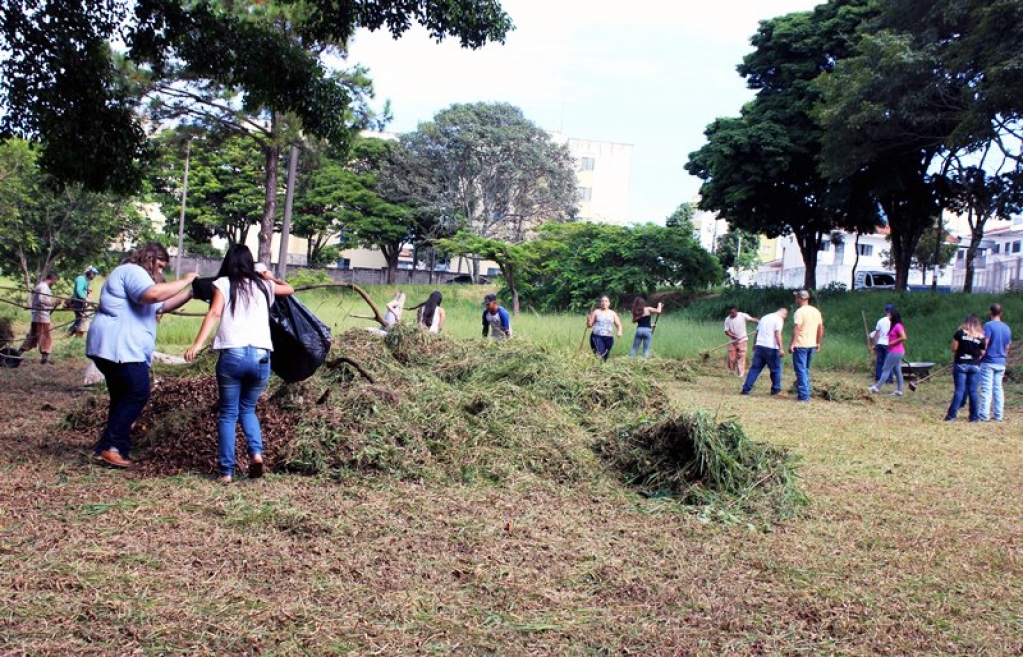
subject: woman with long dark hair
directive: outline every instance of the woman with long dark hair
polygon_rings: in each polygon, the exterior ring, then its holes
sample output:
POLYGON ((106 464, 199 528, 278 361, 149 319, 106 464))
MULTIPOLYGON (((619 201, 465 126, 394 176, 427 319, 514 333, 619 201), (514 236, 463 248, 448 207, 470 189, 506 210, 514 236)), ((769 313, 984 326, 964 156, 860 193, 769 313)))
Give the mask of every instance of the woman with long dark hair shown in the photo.
POLYGON ((414 306, 410 309, 417 309, 417 324, 432 333, 438 333, 443 330, 445 319, 445 311, 441 306, 443 297, 440 291, 435 290, 431 293, 426 301, 416 306, 414 306))
POLYGON ((263 445, 260 425, 255 413, 256 404, 268 381, 270 370, 270 356, 273 349, 269 325, 269 310, 276 297, 294 294, 293 288, 282 280, 273 278, 265 268, 259 273, 248 246, 237 244, 228 249, 213 287, 213 299, 195 340, 185 354, 185 359, 191 363, 203 347, 214 327, 218 326, 212 348, 220 353, 216 368, 219 397, 218 450, 219 482, 228 483, 232 481, 236 463, 236 428, 239 421, 246 439, 249 459, 248 477, 257 478, 263 475, 263 445))
POLYGON ((952 371, 954 387, 953 397, 945 417, 945 421, 955 420, 959 411, 968 397, 969 403, 969 422, 978 422, 980 408, 978 390, 980 378, 980 361, 984 354, 986 343, 983 327, 978 317, 974 314, 970 314, 965 319, 953 337, 951 347, 954 361, 952 371))
POLYGON ((120 468, 130 467, 130 429, 144 408, 150 396, 150 368, 154 349, 158 313, 173 311, 191 299, 191 282, 199 275, 193 272, 174 282, 164 282, 163 271, 170 259, 165 247, 154 242, 137 249, 109 274, 103 286, 98 307, 86 339, 86 354, 105 377, 110 398, 108 421, 94 449, 94 456, 109 465, 120 468))
POLYGON ((661 313, 664 305, 660 303, 655 307, 648 306, 645 297, 637 296, 634 301, 632 311, 632 320, 637 326, 630 357, 635 357, 640 346, 643 346, 643 358, 648 358, 651 349, 653 330, 651 315, 661 313))
POLYGON ((896 377, 897 389, 890 394, 894 396, 902 396, 904 383, 901 365, 905 352, 905 343, 908 338, 898 310, 893 308, 888 314, 891 322, 891 327, 888 334, 888 349, 881 375, 875 384, 868 389, 873 394, 878 392, 894 373, 896 377))

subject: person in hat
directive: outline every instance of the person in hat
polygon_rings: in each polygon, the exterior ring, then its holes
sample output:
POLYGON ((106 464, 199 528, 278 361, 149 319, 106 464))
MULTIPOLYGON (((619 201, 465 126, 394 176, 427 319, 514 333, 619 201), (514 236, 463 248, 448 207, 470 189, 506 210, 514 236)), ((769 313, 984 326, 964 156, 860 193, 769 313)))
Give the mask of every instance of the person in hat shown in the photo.
POLYGON ((487 294, 483 302, 484 308, 482 316, 482 336, 485 338, 489 336, 496 340, 501 341, 508 339, 512 337, 512 332, 509 313, 505 309, 499 305, 495 294, 487 294))
POLYGON ((69 305, 74 311, 75 319, 69 330, 71 336, 80 337, 84 335, 88 327, 86 316, 86 312, 91 296, 90 282, 99 274, 99 270, 93 266, 89 266, 83 273, 75 278, 72 295, 69 305))
MULTIPOLYGON (((874 380, 876 381, 880 379, 889 347, 888 337, 891 327, 891 314, 896 308, 893 304, 889 303, 884 308, 884 315, 876 322, 875 329, 869 336, 874 345, 875 359, 875 371, 874 380)), ((894 373, 888 383, 894 382, 894 373)))
POLYGON ((797 401, 804 402, 809 402, 811 397, 811 390, 810 369, 813 356, 820 349, 824 334, 824 325, 822 316, 819 310, 811 305, 809 301, 810 297, 808 290, 799 290, 794 293, 797 309, 794 315, 794 327, 789 349, 793 359, 793 366, 797 387, 797 401))
POLYGON ((41 364, 51 364, 50 355, 52 350, 51 313, 59 303, 52 293, 52 286, 59 278, 55 272, 49 271, 37 284, 33 289, 31 304, 31 323, 30 330, 19 349, 19 354, 37 347, 41 352, 41 364))

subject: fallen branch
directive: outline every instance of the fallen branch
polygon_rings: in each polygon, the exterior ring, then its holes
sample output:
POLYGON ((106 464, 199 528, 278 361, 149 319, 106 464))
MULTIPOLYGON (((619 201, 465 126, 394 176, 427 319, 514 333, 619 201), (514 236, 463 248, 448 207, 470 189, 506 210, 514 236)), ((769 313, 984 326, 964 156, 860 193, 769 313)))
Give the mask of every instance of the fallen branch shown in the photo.
POLYGON ((357 362, 347 357, 339 357, 339 358, 326 362, 327 368, 334 369, 343 364, 347 364, 352 366, 355 369, 365 378, 371 383, 375 383, 375 381, 371 375, 357 362))
POLYGON ((380 311, 367 292, 355 283, 335 282, 333 283, 324 283, 307 285, 294 288, 296 292, 310 289, 336 287, 345 287, 353 290, 359 294, 370 307, 374 314, 373 319, 378 322, 381 326, 387 326, 380 311))

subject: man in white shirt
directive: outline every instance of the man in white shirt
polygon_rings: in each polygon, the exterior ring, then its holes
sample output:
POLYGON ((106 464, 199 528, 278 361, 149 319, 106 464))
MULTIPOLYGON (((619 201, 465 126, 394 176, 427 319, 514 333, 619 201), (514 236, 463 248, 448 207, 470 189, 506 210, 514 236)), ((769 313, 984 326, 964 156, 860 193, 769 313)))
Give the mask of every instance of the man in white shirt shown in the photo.
POLYGON ((757 379, 765 366, 769 369, 771 381, 771 395, 780 395, 782 388, 782 361, 784 354, 782 333, 785 320, 788 316, 788 309, 780 308, 773 313, 769 313, 761 318, 757 330, 753 361, 742 388, 742 395, 749 395, 757 379))
POLYGON ((738 377, 742 378, 745 372, 746 358, 748 339, 746 324, 749 320, 759 324, 759 319, 738 310, 737 306, 731 306, 727 316, 724 321, 724 332, 730 340, 728 349, 727 364, 729 372, 735 373, 738 377))
MULTIPOLYGON (((892 304, 887 304, 884 309, 884 314, 877 322, 874 331, 869 335, 874 345, 875 355, 876 359, 875 364, 875 374, 873 379, 875 382, 880 379, 885 359, 887 355, 889 342, 888 336, 891 328, 890 318, 890 314, 896 307, 892 304)), ((890 377, 889 382, 894 382, 894 372, 890 377)))

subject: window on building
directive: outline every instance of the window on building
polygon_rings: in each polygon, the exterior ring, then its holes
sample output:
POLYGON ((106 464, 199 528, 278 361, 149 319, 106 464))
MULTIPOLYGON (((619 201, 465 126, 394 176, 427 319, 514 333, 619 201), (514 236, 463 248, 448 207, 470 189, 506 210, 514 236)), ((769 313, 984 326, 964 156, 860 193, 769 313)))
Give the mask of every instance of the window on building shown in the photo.
POLYGON ((578 189, 579 200, 584 201, 590 201, 592 196, 592 189, 587 187, 582 187, 578 189))
POLYGON ((496 277, 501 275, 501 271, 500 268, 492 267, 488 267, 486 275, 491 278, 496 277))
POLYGON ((1012 243, 1012 252, 1013 254, 1020 253, 1021 249, 1021 241, 1016 241, 1012 243))
POLYGON ((582 157, 580 160, 580 170, 586 171, 590 171, 594 170, 595 164, 595 158, 591 157, 582 157))
POLYGON ((337 264, 338 268, 346 270, 351 268, 351 261, 348 257, 339 259, 337 264))
POLYGON ((826 252, 830 250, 831 245, 830 241, 826 240, 821 240, 818 246, 818 250, 822 252, 826 252))
POLYGON ((991 250, 992 254, 999 254, 1000 250, 1000 244, 995 244, 992 248, 991 250))
POLYGON ((872 256, 873 252, 873 245, 865 244, 859 244, 858 247, 858 252, 860 256, 872 256))

